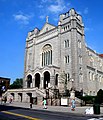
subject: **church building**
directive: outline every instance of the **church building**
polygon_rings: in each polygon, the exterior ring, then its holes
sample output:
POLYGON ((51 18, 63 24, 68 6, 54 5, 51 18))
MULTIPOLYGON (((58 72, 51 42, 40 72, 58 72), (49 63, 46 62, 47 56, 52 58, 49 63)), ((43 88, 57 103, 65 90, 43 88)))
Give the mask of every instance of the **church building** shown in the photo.
POLYGON ((96 95, 99 89, 103 89, 103 55, 101 55, 97 53, 86 45, 85 39, 84 26, 82 19, 82 16, 77 13, 74 9, 70 9, 69 11, 60 15, 57 26, 50 24, 48 20, 48 16, 47 15, 46 22, 40 31, 37 27, 33 30, 29 32, 27 38, 26 37, 25 58, 25 64, 23 84, 23 89, 8 90, 8 94, 12 96, 15 101, 31 102, 30 101, 31 98, 37 98, 37 102, 38 101, 44 97, 47 97, 47 93, 45 92, 48 92, 49 97, 53 97, 56 93, 57 94, 63 95, 64 94, 66 90, 71 91, 71 90, 78 91, 82 91, 84 96, 85 95, 96 95))

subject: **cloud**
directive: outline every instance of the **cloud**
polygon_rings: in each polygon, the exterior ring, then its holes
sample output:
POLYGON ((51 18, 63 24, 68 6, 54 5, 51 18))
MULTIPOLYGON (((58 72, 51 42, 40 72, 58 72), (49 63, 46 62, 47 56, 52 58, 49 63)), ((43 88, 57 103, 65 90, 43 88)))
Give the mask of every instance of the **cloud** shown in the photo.
POLYGON ((29 15, 25 15, 22 13, 17 14, 13 15, 14 19, 20 23, 23 24, 27 25, 28 23, 29 25, 30 18, 33 16, 29 15))
POLYGON ((88 12, 88 8, 85 8, 84 10, 84 14, 88 14, 89 10, 88 12))
POLYGON ((43 3, 47 2, 47 0, 41 0, 42 4, 43 3))
MULTIPOLYGON (((41 0, 42 3, 48 2, 48 0, 41 0)), ((51 0, 49 0, 49 1, 50 1, 51 0)))
POLYGON ((91 29, 87 27, 86 26, 84 30, 87 31, 89 31, 91 29))
POLYGON ((45 15, 42 15, 38 17, 40 17, 40 19, 42 19, 46 18, 45 15))
POLYGON ((82 12, 81 11, 77 11, 78 14, 82 15, 82 12))
POLYGON ((92 31, 93 31, 93 28, 86 27, 84 28, 85 32, 92 31))
POLYGON ((86 8, 81 12, 82 11, 77 11, 77 13, 81 15, 86 14, 84 15, 88 14, 89 11, 88 8, 86 8))
POLYGON ((39 8, 43 8, 43 5, 39 4, 41 5, 38 5, 39 8))
POLYGON ((69 5, 70 7, 70 2, 66 3, 68 2, 65 2, 65 0, 41 0, 37 6, 40 10, 39 15, 40 13, 39 17, 40 19, 44 19, 47 15, 50 16, 51 16, 52 13, 54 17, 53 18, 54 21, 58 21, 58 15, 63 12, 63 13, 68 11, 69 5))
POLYGON ((55 3, 56 4, 51 4, 48 8, 49 11, 55 13, 62 12, 66 7, 64 1, 65 0, 56 0, 55 3))

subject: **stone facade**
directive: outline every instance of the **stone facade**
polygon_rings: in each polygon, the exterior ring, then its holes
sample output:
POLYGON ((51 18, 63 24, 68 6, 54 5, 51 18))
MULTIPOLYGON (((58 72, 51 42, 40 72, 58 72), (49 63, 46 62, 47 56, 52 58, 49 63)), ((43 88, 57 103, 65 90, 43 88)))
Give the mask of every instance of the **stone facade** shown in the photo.
POLYGON ((40 31, 37 27, 32 31, 29 32, 27 38, 26 38, 25 59, 25 68, 24 73, 23 90, 18 92, 19 93, 24 94, 30 97, 31 96, 35 98, 35 97, 40 96, 38 97, 40 100, 40 97, 45 97, 45 90, 49 88, 49 95, 53 97, 53 89, 58 90, 60 94, 64 93, 65 89, 69 90, 73 89, 78 91, 82 90, 84 94, 92 95, 96 95, 97 91, 102 88, 103 84, 103 57, 98 54, 86 46, 85 40, 84 27, 84 26, 81 15, 77 14, 77 13, 73 8, 66 13, 60 15, 60 18, 57 26, 51 25, 48 21, 48 17, 46 21, 46 22, 41 30, 40 31))

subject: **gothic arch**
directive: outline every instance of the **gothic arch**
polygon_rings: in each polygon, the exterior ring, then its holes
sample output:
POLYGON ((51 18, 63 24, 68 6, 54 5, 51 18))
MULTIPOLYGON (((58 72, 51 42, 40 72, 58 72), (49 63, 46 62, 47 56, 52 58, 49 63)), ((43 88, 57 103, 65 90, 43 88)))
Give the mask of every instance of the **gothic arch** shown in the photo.
POLYGON ((32 76, 29 74, 27 77, 27 88, 30 88, 32 83, 32 76))
POLYGON ((46 66, 52 64, 52 46, 49 44, 47 44, 43 46, 42 49, 42 61, 41 59, 42 63, 42 66, 46 66))
POLYGON ((50 73, 47 71, 45 71, 44 74, 44 88, 45 90, 47 86, 48 88, 50 84, 50 73))
POLYGON ((41 88, 40 87, 40 75, 41 74, 37 73, 35 75, 35 87, 41 88))

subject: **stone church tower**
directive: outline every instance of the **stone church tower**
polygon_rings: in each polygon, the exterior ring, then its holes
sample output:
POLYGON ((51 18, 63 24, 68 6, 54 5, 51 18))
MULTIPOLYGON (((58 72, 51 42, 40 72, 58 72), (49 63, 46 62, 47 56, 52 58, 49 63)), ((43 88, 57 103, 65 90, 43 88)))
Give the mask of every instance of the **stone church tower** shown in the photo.
POLYGON ((86 85, 86 58, 85 59, 86 51, 84 33, 84 26, 82 21, 82 17, 78 14, 76 12, 73 8, 69 12, 60 15, 60 20, 59 18, 58 26, 51 25, 48 21, 48 16, 46 22, 42 29, 40 31, 37 27, 32 31, 28 33, 28 36, 26 40, 25 70, 24 84, 24 88, 28 88, 37 87, 40 89, 46 89, 46 87, 59 89, 60 93, 64 93, 65 88, 69 90, 72 88, 79 91, 83 89, 86 90, 87 86, 86 85))

